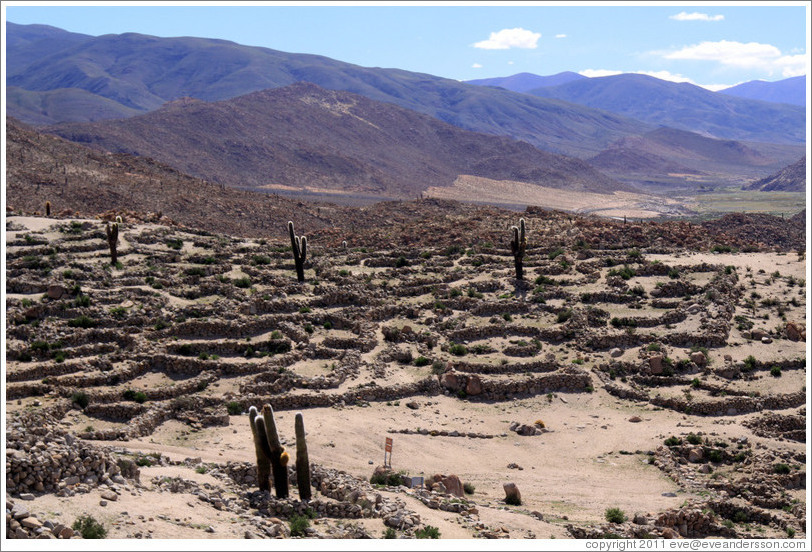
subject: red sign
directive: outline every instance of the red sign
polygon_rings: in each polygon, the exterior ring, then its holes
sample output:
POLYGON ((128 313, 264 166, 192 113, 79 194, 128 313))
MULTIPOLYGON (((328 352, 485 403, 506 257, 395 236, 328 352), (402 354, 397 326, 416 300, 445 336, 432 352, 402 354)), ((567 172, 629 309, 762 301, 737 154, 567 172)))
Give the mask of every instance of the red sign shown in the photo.
POLYGON ((392 452, 392 446, 393 442, 392 439, 387 437, 386 439, 385 446, 385 452, 392 452))

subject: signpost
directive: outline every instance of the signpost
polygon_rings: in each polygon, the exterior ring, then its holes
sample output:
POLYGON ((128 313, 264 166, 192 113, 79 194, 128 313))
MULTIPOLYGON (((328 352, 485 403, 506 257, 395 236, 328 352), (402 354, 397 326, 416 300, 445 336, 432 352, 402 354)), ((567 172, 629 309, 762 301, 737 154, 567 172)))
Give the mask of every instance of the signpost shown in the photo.
POLYGON ((391 468, 392 446, 393 442, 392 438, 387 437, 385 443, 384 466, 386 468, 391 468))

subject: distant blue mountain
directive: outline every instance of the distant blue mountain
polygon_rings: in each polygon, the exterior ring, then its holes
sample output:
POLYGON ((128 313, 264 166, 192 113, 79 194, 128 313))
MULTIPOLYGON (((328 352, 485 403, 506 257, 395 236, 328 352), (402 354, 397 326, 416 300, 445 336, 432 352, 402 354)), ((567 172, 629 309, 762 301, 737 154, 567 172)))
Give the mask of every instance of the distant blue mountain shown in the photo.
POLYGON ((806 107, 806 76, 797 76, 773 82, 758 80, 746 82, 720 91, 718 93, 745 98, 780 103, 784 103, 802 106, 806 107))
POLYGON ((541 76, 525 72, 506 77, 501 77, 470 80, 464 82, 475 85, 499 87, 516 92, 527 92, 536 88, 561 85, 573 81, 588 78, 576 73, 567 71, 548 76, 541 76))
POLYGON ((732 140, 742 140, 790 144, 805 143, 805 109, 799 106, 769 102, 716 93, 689 83, 675 83, 640 74, 620 74, 612 76, 581 79, 561 85, 533 89, 529 94, 547 98, 561 100, 611 112, 645 122, 698 133, 711 137, 732 140))

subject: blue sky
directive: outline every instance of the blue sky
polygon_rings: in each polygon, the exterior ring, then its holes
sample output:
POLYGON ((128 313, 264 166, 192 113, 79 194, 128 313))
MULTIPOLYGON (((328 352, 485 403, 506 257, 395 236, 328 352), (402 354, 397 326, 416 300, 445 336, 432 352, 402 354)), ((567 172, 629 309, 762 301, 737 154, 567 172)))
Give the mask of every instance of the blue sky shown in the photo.
POLYGON ((621 72, 643 72, 666 80, 685 81, 715 89, 757 79, 777 80, 806 73, 809 65, 808 2, 788 2, 784 5, 722 2, 666 3, 615 5, 604 3, 555 5, 523 2, 512 5, 478 5, 454 3, 351 5, 300 3, 296 5, 250 2, 240 6, 170 5, 146 2, 139 5, 72 5, 61 2, 49 5, 39 2, 4 2, 5 19, 20 24, 42 23, 89 35, 132 32, 161 36, 193 36, 218 38, 290 52, 318 54, 363 66, 398 68, 462 80, 512 75, 521 72, 549 75, 564 71, 576 71, 591 77, 621 72))

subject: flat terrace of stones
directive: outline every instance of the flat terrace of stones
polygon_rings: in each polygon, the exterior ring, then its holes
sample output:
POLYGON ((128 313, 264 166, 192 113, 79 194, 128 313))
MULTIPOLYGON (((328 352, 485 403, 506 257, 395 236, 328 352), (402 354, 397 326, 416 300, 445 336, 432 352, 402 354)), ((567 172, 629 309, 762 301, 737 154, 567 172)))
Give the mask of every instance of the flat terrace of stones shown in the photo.
MULTIPOLYGON (((268 401, 280 411, 444 395, 462 401, 491 403, 563 393, 607 392, 621 401, 698 416, 721 416, 765 412, 753 429, 778 440, 804 441, 799 420, 805 420, 805 308, 803 258, 785 255, 790 274, 748 267, 748 256, 706 254, 702 260, 663 248, 593 249, 584 244, 555 248, 533 243, 531 226, 524 281, 513 279, 512 260, 507 244, 390 249, 311 246, 305 284, 297 283, 289 246, 150 224, 121 225, 118 266, 111 266, 102 222, 91 220, 38 220, 9 217, 7 229, 7 302, 6 397, 9 414, 42 411, 61 421, 66 432, 87 440, 124 441, 150 436, 161 424, 174 419, 194 429, 229 425, 229 416, 268 401)), ((706 508, 721 516, 728 506, 708 505, 723 498, 711 489, 741 465, 758 474, 773 494, 746 518, 774 530, 803 531, 805 515, 785 490, 803 485, 805 458, 797 453, 760 454, 758 465, 750 451, 724 455, 726 448, 705 438, 682 449, 684 438, 651 454, 658 466, 680 483, 685 461, 710 468, 687 478, 710 494, 706 508), (775 479, 771 459, 789 464, 793 477, 775 479)), ((671 527, 684 536, 757 534, 751 526, 731 528, 707 519, 662 518, 659 528, 671 527)), ((421 434, 493 438, 466 428, 428 430, 406 426, 395 430, 421 434)), ((10 494, 55 490, 39 481, 7 479, 10 494)), ((631 524, 621 531, 640 532, 631 524)))

